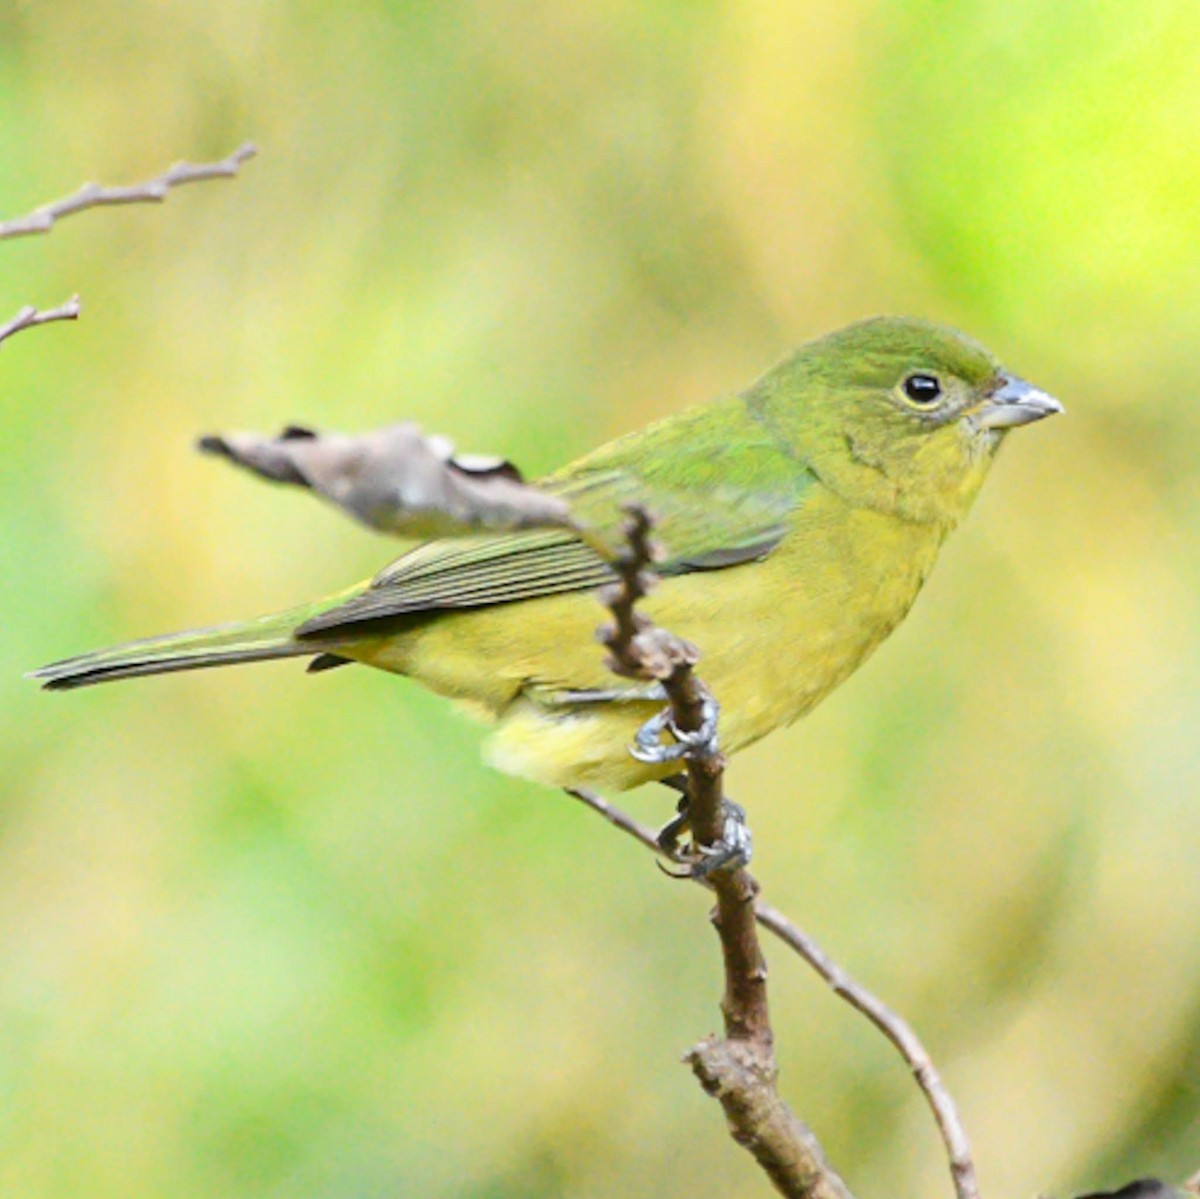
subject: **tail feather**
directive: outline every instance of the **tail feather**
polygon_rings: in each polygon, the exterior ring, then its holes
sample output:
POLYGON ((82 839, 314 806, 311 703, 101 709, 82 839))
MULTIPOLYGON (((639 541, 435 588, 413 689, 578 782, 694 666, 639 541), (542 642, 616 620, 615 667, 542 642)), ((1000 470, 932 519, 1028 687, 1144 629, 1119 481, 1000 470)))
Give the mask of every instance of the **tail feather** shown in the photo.
POLYGON ((325 648, 320 641, 295 641, 292 631, 322 605, 311 606, 254 620, 145 639, 69 658, 32 671, 29 677, 40 679, 47 690, 66 690, 114 680, 230 664, 318 654, 325 648))

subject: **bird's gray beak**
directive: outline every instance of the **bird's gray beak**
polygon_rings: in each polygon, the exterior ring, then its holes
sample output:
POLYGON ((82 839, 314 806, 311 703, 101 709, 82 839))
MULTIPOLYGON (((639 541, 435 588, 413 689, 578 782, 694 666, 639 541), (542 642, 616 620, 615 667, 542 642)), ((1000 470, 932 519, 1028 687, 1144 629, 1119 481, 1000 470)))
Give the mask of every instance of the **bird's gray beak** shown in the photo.
POLYGON ((1031 423, 1064 411, 1063 405, 1055 398, 1016 376, 1006 376, 1002 384, 973 415, 973 422, 979 429, 1004 430, 1031 423))

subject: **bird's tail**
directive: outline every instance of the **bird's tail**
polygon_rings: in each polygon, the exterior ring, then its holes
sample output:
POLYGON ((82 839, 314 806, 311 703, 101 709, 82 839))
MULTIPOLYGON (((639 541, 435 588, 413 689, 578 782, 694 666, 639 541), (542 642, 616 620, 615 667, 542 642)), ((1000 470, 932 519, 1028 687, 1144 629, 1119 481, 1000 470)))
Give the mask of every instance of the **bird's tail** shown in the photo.
POLYGON ((320 654, 328 647, 319 641, 294 639, 293 631, 307 619, 317 614, 326 604, 315 604, 245 622, 194 630, 136 641, 66 659, 31 672, 31 677, 41 680, 47 690, 65 690, 113 680, 207 667, 288 657, 320 654))

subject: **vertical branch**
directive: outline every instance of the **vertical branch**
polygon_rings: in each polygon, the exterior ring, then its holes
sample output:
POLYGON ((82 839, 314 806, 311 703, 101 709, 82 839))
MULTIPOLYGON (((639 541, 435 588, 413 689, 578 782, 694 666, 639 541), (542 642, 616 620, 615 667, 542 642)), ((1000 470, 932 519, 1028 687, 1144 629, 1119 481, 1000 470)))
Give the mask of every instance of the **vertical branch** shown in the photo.
MULTIPOLYGON (((631 507, 626 527, 627 547, 613 564, 620 581, 604 596, 615 622, 601 636, 610 652, 609 667, 620 676, 659 681, 670 704, 670 728, 692 741, 684 759, 687 777, 688 817, 696 845, 703 851, 722 845, 728 816, 723 791, 724 757, 719 751, 715 727, 716 702, 693 669, 701 657, 695 646, 656 626, 635 610, 635 604, 652 590, 655 580, 649 572, 658 552, 650 537, 652 522, 645 509, 631 507)), ((769 1047, 772 1039, 767 998, 766 967, 758 942, 753 909, 759 886, 745 868, 712 871, 710 880, 718 902, 713 917, 724 955, 726 989, 722 1005, 727 1037, 759 1042, 769 1047)))
MULTIPOLYGON (((600 638, 610 651, 609 667, 620 676, 659 682, 669 702, 669 719, 652 721, 638 736, 639 748, 645 753, 665 728, 681 743, 687 774, 687 818, 697 849, 691 874, 709 884, 717 899, 712 919, 721 944, 724 968, 724 1037, 709 1036, 684 1056, 706 1092, 720 1101, 734 1140, 749 1151, 782 1194, 796 1199, 852 1199, 849 1190, 825 1158, 813 1133, 793 1114, 778 1094, 774 1039, 769 1016, 766 963, 758 941, 755 903, 759 887, 737 856, 726 863, 714 856, 727 847, 730 829, 740 826, 723 794, 724 759, 717 746, 716 703, 694 671, 700 656, 697 648, 653 624, 634 608, 654 585, 650 570, 656 551, 650 540, 651 520, 643 508, 631 508, 626 528, 627 546, 613 565, 619 580, 602 597, 613 615, 613 624, 600 631, 600 638)), ((623 825, 609 810, 608 819, 623 825)))

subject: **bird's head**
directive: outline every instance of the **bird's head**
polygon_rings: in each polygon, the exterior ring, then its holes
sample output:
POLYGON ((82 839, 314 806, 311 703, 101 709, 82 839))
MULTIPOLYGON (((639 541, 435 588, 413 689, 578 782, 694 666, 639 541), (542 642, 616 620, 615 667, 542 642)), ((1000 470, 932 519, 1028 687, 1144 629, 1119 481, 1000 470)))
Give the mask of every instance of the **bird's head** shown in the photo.
POLYGON ((882 317, 859 322, 806 345, 762 379, 749 397, 750 405, 809 462, 814 473, 850 501, 898 513, 910 519, 954 525, 966 513, 1006 432, 1063 410, 1057 400, 1011 373, 977 342, 952 329, 912 318, 882 317))

